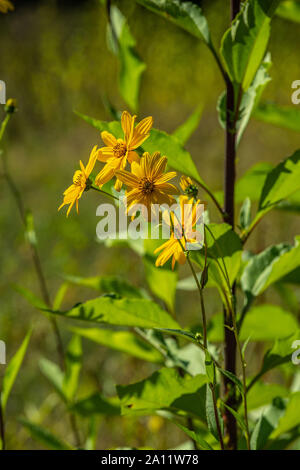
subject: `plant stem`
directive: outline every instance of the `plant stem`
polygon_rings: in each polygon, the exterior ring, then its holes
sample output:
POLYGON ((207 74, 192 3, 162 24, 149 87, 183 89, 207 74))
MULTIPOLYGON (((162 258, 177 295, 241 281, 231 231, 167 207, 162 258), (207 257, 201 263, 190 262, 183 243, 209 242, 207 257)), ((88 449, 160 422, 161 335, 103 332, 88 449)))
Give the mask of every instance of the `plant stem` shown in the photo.
MULTIPOLYGON (((234 195, 235 183, 236 139, 236 117, 239 113, 235 109, 235 97, 233 84, 228 78, 227 83, 226 118, 226 147, 224 181, 224 210, 227 215, 226 222, 234 228, 234 195)), ((224 346, 225 364, 225 369, 236 375, 236 340, 235 335, 232 329, 233 325, 231 316, 227 314, 226 308, 224 308, 224 328, 225 342, 224 346)), ((226 427, 226 431, 228 436, 228 445, 229 449, 237 449, 237 424, 235 418, 227 408, 225 408, 224 415, 226 427)), ((223 377, 226 400, 226 404, 230 407, 236 409, 236 397, 235 390, 227 376, 223 377)), ((236 17, 240 7, 240 0, 231 0, 231 21, 236 17)), ((232 295, 235 296, 235 287, 233 284, 232 289, 232 295)))
POLYGON ((226 217, 226 215, 223 209, 211 191, 202 183, 197 180, 196 179, 197 184, 206 192, 214 203, 217 209, 220 213, 223 219, 227 218, 226 217))
POLYGON ((119 201, 119 198, 107 192, 102 190, 99 188, 93 185, 92 184, 91 189, 92 189, 103 194, 104 195, 108 197, 116 200, 119 201))

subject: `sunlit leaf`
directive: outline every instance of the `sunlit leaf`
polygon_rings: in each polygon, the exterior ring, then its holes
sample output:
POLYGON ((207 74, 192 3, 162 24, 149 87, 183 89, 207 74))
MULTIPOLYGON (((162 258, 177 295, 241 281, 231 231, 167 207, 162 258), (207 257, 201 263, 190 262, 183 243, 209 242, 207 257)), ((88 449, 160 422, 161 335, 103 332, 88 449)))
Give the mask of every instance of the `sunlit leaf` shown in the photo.
POLYGON ((49 312, 69 318, 91 322, 112 324, 110 325, 131 326, 146 328, 178 328, 178 323, 165 311, 155 303, 147 299, 125 298, 117 298, 113 295, 105 295, 77 305, 65 312, 48 310, 49 312))
POLYGON ((32 331, 30 329, 18 350, 10 360, 5 370, 4 375, 2 380, 1 397, 1 402, 2 410, 5 411, 6 406, 10 393, 18 374, 22 364, 25 355, 27 350, 32 331))
POLYGON ((142 298, 143 296, 140 290, 125 280, 116 276, 108 276, 82 277, 67 275, 64 276, 67 282, 77 285, 88 287, 102 293, 116 293, 121 296, 142 298))
POLYGON ((189 1, 185 2, 178 0, 136 0, 139 4, 146 7, 150 10, 164 17, 185 30, 197 38, 202 40, 208 44, 211 42, 210 35, 206 19, 203 15, 201 8, 189 1))
POLYGON ((113 43, 113 50, 119 58, 120 64, 119 84, 121 93, 123 98, 133 111, 137 111, 138 107, 138 102, 141 78, 146 66, 139 56, 136 50, 136 42, 130 31, 128 24, 124 16, 118 8, 114 4, 110 11, 110 18, 111 22, 108 24, 108 28, 110 43, 113 43))
POLYGON ((63 390, 68 402, 73 401, 78 388, 79 379, 82 362, 82 351, 81 340, 80 336, 75 334, 72 337, 69 343, 66 353, 66 359, 65 361, 66 365, 66 369, 63 382, 63 390))
POLYGON ((278 425, 272 433, 271 438, 275 438, 297 426, 299 426, 300 422, 300 392, 295 392, 297 393, 292 394, 288 403, 284 414, 279 421, 278 425))
POLYGON ((202 106, 198 106, 194 112, 188 117, 186 121, 177 128, 173 133, 173 137, 176 137, 178 141, 179 141, 181 145, 185 145, 186 143, 197 128, 199 124, 202 114, 203 108, 202 106))
POLYGON ((221 52, 228 73, 232 81, 242 85, 243 89, 246 91, 252 83, 259 66, 265 54, 270 34, 270 25, 271 19, 280 1, 281 0, 250 0, 242 5, 241 11, 233 22, 231 26, 222 39, 221 52))
POLYGON ((134 384, 122 386, 117 386, 117 392, 120 398, 123 415, 134 414, 152 414, 155 410, 162 409, 167 409, 176 412, 183 411, 197 416, 205 420, 205 384, 207 380, 206 375, 200 375, 193 377, 187 375, 183 377, 173 368, 163 368, 156 372, 146 379, 134 384))
POLYGON ((263 103, 258 106, 255 110, 254 115, 255 119, 274 125, 280 127, 300 132, 300 110, 295 106, 286 106, 280 105, 273 103, 263 103))
POLYGON ((250 444, 252 450, 256 450, 263 449, 267 443, 270 436, 272 432, 278 425, 278 423, 285 410, 285 406, 284 401, 280 398, 275 398, 273 402, 262 414, 255 426, 252 433, 251 438, 250 444))
POLYGON ((163 356, 155 349, 135 334, 127 331, 114 331, 109 329, 91 328, 72 328, 71 330, 76 333, 99 344, 103 345, 112 349, 120 351, 146 361, 157 363, 163 363, 163 356))

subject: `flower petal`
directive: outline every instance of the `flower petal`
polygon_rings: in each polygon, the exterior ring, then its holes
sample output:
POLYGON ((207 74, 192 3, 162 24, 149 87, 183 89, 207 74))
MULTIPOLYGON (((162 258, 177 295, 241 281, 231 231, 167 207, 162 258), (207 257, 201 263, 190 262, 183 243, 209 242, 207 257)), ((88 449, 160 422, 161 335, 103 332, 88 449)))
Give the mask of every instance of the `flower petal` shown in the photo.
POLYGON ((105 145, 109 147, 113 147, 116 145, 117 141, 116 137, 114 136, 110 133, 106 131, 102 131, 104 132, 101 132, 101 137, 105 145))
POLYGON ((99 149, 98 158, 99 161, 103 162, 107 162, 109 158, 114 158, 114 152, 112 147, 101 147, 103 148, 99 149))
POLYGON ((117 178, 119 179, 128 186, 133 188, 138 187, 139 183, 139 181, 137 177, 133 174, 125 170, 120 170, 116 171, 117 178))
POLYGON ((138 163, 139 163, 140 159, 140 158, 137 152, 133 151, 129 151, 127 157, 127 158, 129 162, 130 163, 134 162, 134 161, 138 163))
POLYGON ((156 184, 161 184, 166 182, 175 177, 176 177, 177 173, 174 171, 170 172, 168 172, 162 175, 156 180, 156 184))
POLYGON ((99 173, 96 178, 95 180, 95 184, 101 187, 102 185, 106 183, 112 179, 115 173, 115 168, 109 164, 107 163, 99 173))

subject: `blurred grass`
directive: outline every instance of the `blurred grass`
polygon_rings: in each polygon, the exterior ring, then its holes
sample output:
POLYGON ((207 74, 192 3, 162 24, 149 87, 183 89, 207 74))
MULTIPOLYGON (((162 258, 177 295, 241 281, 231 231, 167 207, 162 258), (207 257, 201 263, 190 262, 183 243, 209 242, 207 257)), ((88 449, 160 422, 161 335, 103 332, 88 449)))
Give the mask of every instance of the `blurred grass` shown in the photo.
MULTIPOLYGON (((127 108, 118 92, 118 62, 106 47, 106 13, 99 1, 65 2, 45 1, 23 2, 19 0, 14 13, 0 16, 0 78, 6 82, 8 95, 17 98, 19 111, 12 119, 5 141, 9 164, 27 205, 33 211, 41 256, 52 298, 60 285, 62 273, 86 276, 117 273, 137 285, 144 285, 143 269, 136 255, 124 248, 106 248, 95 241, 95 210, 100 201, 98 194, 89 194, 81 200, 79 216, 72 214, 67 220, 62 212, 57 214, 63 191, 69 185, 80 158, 85 162, 93 145, 100 144, 100 135, 72 112, 77 110, 100 119, 111 119, 102 102, 106 96, 117 109, 127 108)), ((121 0, 115 2, 128 19, 140 55, 147 65, 141 89, 139 117, 153 115, 156 127, 170 132, 186 119, 198 103, 203 103, 205 107, 200 126, 187 145, 204 180, 214 189, 221 189, 224 140, 215 109, 217 99, 223 87, 218 70, 205 46, 171 24, 136 5, 133 1, 121 0)), ((71 440, 70 432, 62 415, 62 407, 49 392, 49 386, 39 372, 38 361, 42 355, 56 361, 54 345, 47 320, 31 308, 11 288, 12 283, 23 284, 38 294, 38 288, 15 205, 4 183, 0 185, 1 272, 0 289, 1 304, 0 321, 0 337, 6 341, 8 358, 15 352, 29 325, 34 325, 34 333, 28 354, 8 405, 8 448, 39 448, 15 420, 20 415, 37 416, 43 408, 52 410, 45 421, 49 428, 71 440)), ((133 382, 151 373, 152 366, 85 341, 82 394, 98 389, 113 395, 115 383, 133 382)), ((299 25, 275 17, 270 45, 273 60, 272 79, 264 95, 264 99, 291 105, 291 83, 300 76, 298 52, 299 25)), ((150 418, 130 419, 104 418, 100 420, 98 447, 132 446, 171 447, 185 440, 183 434, 172 426, 163 422, 161 432, 157 436, 150 418)), ((276 163, 299 147, 299 134, 253 121, 249 125, 239 149, 237 167, 239 176, 259 159, 276 163)), ((274 213, 266 217, 248 246, 256 252, 273 243, 292 240, 299 231, 299 220, 294 214, 274 213)), ((202 1, 215 41, 217 45, 230 19, 222 0, 202 1)), ((177 299, 177 315, 184 325, 198 320, 197 294, 191 293, 187 307, 185 294, 179 291, 177 299)), ((65 303, 66 307, 96 294, 85 289, 70 288, 65 303)), ((216 313, 221 309, 219 301, 208 290, 206 298, 209 315, 216 313)), ((259 344, 255 350, 259 359, 263 347, 259 344)), ((257 363, 249 364, 249 371, 255 370, 257 363)), ((188 275, 187 270, 182 269, 181 276, 188 275)), ((64 342, 70 335, 64 330, 64 342)))

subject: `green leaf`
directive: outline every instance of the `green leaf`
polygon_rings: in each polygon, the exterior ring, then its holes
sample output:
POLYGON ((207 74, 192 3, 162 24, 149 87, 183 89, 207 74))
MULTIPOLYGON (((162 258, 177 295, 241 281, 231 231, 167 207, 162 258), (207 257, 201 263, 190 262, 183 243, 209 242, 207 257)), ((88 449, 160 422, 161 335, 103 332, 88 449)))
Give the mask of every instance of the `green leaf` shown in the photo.
POLYGON ((178 323, 165 311, 152 301, 146 299, 124 298, 119 299, 109 295, 93 299, 75 306, 66 312, 47 310, 51 313, 74 319, 99 323, 105 323, 113 325, 128 326, 132 326, 144 328, 179 328, 178 323))
POLYGON ((87 287, 95 290, 101 293, 116 293, 122 296, 126 297, 130 297, 142 298, 143 296, 139 288, 135 287, 125 280, 116 276, 103 276, 87 277, 89 278, 67 275, 65 275, 64 278, 68 282, 73 284, 87 287))
POLYGON ((246 434, 247 432, 246 426, 244 421, 241 415, 237 412, 231 407, 229 406, 224 402, 222 402, 225 407, 226 408, 227 408, 234 417, 239 425, 242 431, 246 434))
POLYGON ((270 370, 280 365, 291 361, 292 353, 293 351, 292 346, 293 342, 299 339, 300 335, 300 331, 298 328, 294 334, 286 338, 282 339, 278 339, 270 350, 268 350, 264 357, 263 362, 261 369, 257 375, 253 380, 253 383, 261 376, 270 370))
POLYGON ((120 351, 146 361, 157 363, 163 363, 163 356, 155 349, 132 332, 124 331, 113 331, 108 329, 92 328, 71 328, 72 331, 99 344, 106 346, 112 349, 120 351))
POLYGON ((284 413, 285 408, 285 404, 281 398, 275 398, 273 402, 262 414, 255 426, 252 433, 251 438, 250 444, 252 450, 256 450, 263 449, 267 443, 270 436, 272 432, 276 428, 281 417, 284 413))
POLYGON ((297 393, 292 394, 288 403, 284 414, 279 421, 278 425, 272 433, 271 438, 275 439, 280 435, 292 429, 300 424, 300 392, 295 392, 297 393))
POLYGON ((37 296, 28 289, 19 285, 13 285, 14 289, 28 301, 31 305, 40 310, 47 309, 47 305, 37 296))
MULTIPOLYGON (((228 287, 224 277, 228 275, 228 279, 231 285, 234 281, 239 271, 241 262, 242 246, 241 242, 237 234, 233 231, 229 225, 224 223, 222 224, 209 224, 206 230, 207 254, 209 261, 208 278, 209 280, 208 285, 210 285, 210 281, 213 281, 214 285, 220 289, 222 285, 224 290, 228 290, 228 287)), ((190 252, 191 257, 203 270, 204 264, 204 249, 190 252)))
POLYGON ((135 414, 143 415, 152 414, 155 410, 164 409, 176 412, 183 411, 201 418, 205 420, 205 384, 207 380, 206 375, 199 375, 192 377, 185 375, 183 378, 174 368, 162 368, 146 379, 134 384, 123 386, 117 386, 117 392, 121 402, 122 415, 135 414))
MULTIPOLYGON (((179 142, 176 137, 169 135, 165 132, 153 128, 150 133, 150 137, 144 142, 142 147, 144 152, 145 151, 152 153, 159 149, 162 155, 168 156, 168 165, 176 170, 181 172, 201 183, 204 184, 200 176, 189 152, 186 151, 179 142)), ((123 133, 120 122, 114 121, 110 122, 100 121, 78 112, 76 114, 100 131, 107 131, 113 134, 117 138, 123 138, 123 133)))
POLYGON ((243 342, 247 337, 251 336, 251 341, 268 341, 286 337, 292 334, 297 329, 298 325, 297 321, 294 315, 275 305, 264 304, 253 307, 246 315, 241 329, 240 337, 243 342))
POLYGON ((273 383, 266 383, 261 381, 257 381, 247 394, 247 404, 249 410, 254 410, 266 405, 272 402, 274 398, 278 397, 283 398, 288 397, 290 393, 288 389, 281 385, 273 383))
POLYGON ((79 335, 74 334, 71 339, 68 346, 66 353, 66 361, 65 359, 66 366, 66 370, 64 375, 63 386, 63 390, 68 402, 72 402, 74 400, 78 387, 80 372, 82 364, 82 350, 81 339, 79 335))
POLYGON ((116 6, 111 6, 111 23, 108 24, 108 30, 110 41, 114 43, 113 51, 115 51, 119 59, 120 63, 119 85, 122 96, 132 110, 137 111, 141 78, 146 66, 137 53, 136 48, 136 42, 130 31, 127 21, 121 12, 116 6))
POLYGON ((295 269, 300 266, 300 248, 299 241, 300 237, 296 237, 294 246, 282 243, 282 244, 271 246, 264 251, 252 257, 245 268, 241 278, 241 286, 246 295, 249 300, 263 293, 268 287, 287 275, 295 269))
POLYGON ((300 23, 300 5, 299 1, 295 0, 293 1, 287 0, 281 2, 276 11, 276 15, 287 20, 289 20, 295 22, 300 23))
POLYGON ((160 153, 168 157, 168 166, 186 175, 203 184, 205 184, 200 176, 189 152, 183 148, 183 147, 179 142, 176 137, 169 135, 165 132, 157 129, 152 129, 150 133, 150 137, 142 144, 143 150, 148 152, 153 153, 159 149, 160 153))
POLYGON ((2 382, 1 399, 1 405, 4 413, 6 406, 10 393, 18 374, 22 364, 29 342, 31 336, 32 330, 30 329, 26 335, 21 345, 17 351, 11 359, 8 364, 5 371, 2 382))
POLYGON ((68 402, 67 397, 65 393, 64 386, 64 374, 61 370, 58 365, 51 361, 43 357, 39 362, 39 366, 42 373, 52 385, 56 391, 65 402, 68 402))
POLYGON ((95 415, 99 415, 116 416, 120 415, 120 405, 118 397, 112 397, 108 398, 104 397, 99 393, 95 393, 91 395, 78 401, 70 408, 72 412, 74 412, 84 417, 90 417, 95 415))
POLYGON ((213 450, 213 449, 210 444, 203 439, 200 434, 194 431, 189 429, 178 422, 174 420, 171 420, 171 422, 175 424, 178 427, 194 441, 199 445, 200 449, 205 450, 213 450))
POLYGON ((265 183, 268 173, 273 169, 273 165, 269 163, 265 162, 261 162, 256 164, 247 171, 237 182, 235 190, 235 199, 236 203, 242 203, 248 196, 252 202, 258 201, 260 197, 262 189, 265 183))
POLYGON ((300 110, 296 107, 279 105, 274 103, 264 103, 259 105, 256 109, 254 113, 254 118, 261 121, 283 128, 290 129, 299 132, 300 130, 300 110))
POLYGON ((181 336, 190 341, 194 342, 198 341, 196 339, 196 335, 191 332, 185 330, 179 329, 175 329, 159 328, 158 330, 164 333, 177 336, 181 336))
POLYGON ((211 40, 207 22, 200 7, 190 2, 182 2, 178 0, 136 0, 139 4, 162 16, 188 32, 199 39, 203 40, 206 44, 210 44, 211 40))
POLYGON ((244 201, 240 211, 239 218, 239 224, 241 228, 241 229, 245 229, 250 225, 251 221, 251 201, 249 197, 247 197, 244 201))
POLYGON ((146 280, 152 293, 157 297, 163 301, 171 312, 174 312, 175 296, 176 292, 177 278, 177 272, 167 268, 163 267, 156 267, 154 258, 149 256, 145 256, 143 260, 144 263, 146 280))
MULTIPOLYGON (((219 436, 215 414, 213 401, 212 392, 209 385, 207 383, 206 390, 206 416, 208 428, 215 438, 219 441, 219 436)), ((217 407, 218 420, 221 428, 221 432, 223 435, 223 429, 224 427, 222 417, 219 409, 217 407)))
POLYGON ((32 438, 44 444, 48 448, 55 450, 74 450, 74 448, 68 443, 64 441, 57 437, 48 430, 26 419, 22 418, 19 420, 23 426, 28 430, 32 438))
POLYGON ((271 19, 278 5, 280 0, 250 0, 242 5, 241 11, 223 37, 221 47, 221 53, 228 73, 232 81, 242 85, 245 92, 251 84, 265 54, 270 34, 270 25, 271 19))
POLYGON ((253 229, 265 214, 267 213, 282 201, 290 196, 298 190, 300 190, 300 149, 291 156, 284 160, 271 171, 268 174, 263 187, 259 203, 258 211, 254 219, 245 234, 253 229))
POLYGON ((237 376, 229 371, 221 368, 218 368, 219 372, 231 380, 237 386, 239 390, 242 395, 244 394, 243 385, 237 376))
MULTIPOLYGON (((240 334, 240 341, 246 341, 250 335, 251 341, 272 341, 276 339, 284 338, 293 333, 297 327, 297 322, 294 315, 275 305, 264 304, 256 306, 250 309, 244 319, 240 334)), ((208 337, 211 342, 222 342, 224 339, 223 314, 220 313, 212 317, 208 327, 208 337)))
MULTIPOLYGON (((264 89, 271 79, 268 72, 271 65, 271 55, 268 53, 257 71, 253 81, 246 92, 243 93, 240 105, 238 118, 236 123, 237 135, 237 145, 238 145, 250 119, 259 102, 264 89)), ((226 126, 226 104, 227 96, 225 91, 220 95, 217 106, 219 116, 219 120, 221 125, 225 130, 226 126)))
POLYGON ((179 141, 181 145, 185 145, 186 143, 197 128, 199 124, 202 114, 203 110, 203 106, 198 106, 193 113, 189 116, 187 120, 176 129, 173 133, 173 137, 174 137, 179 141))

